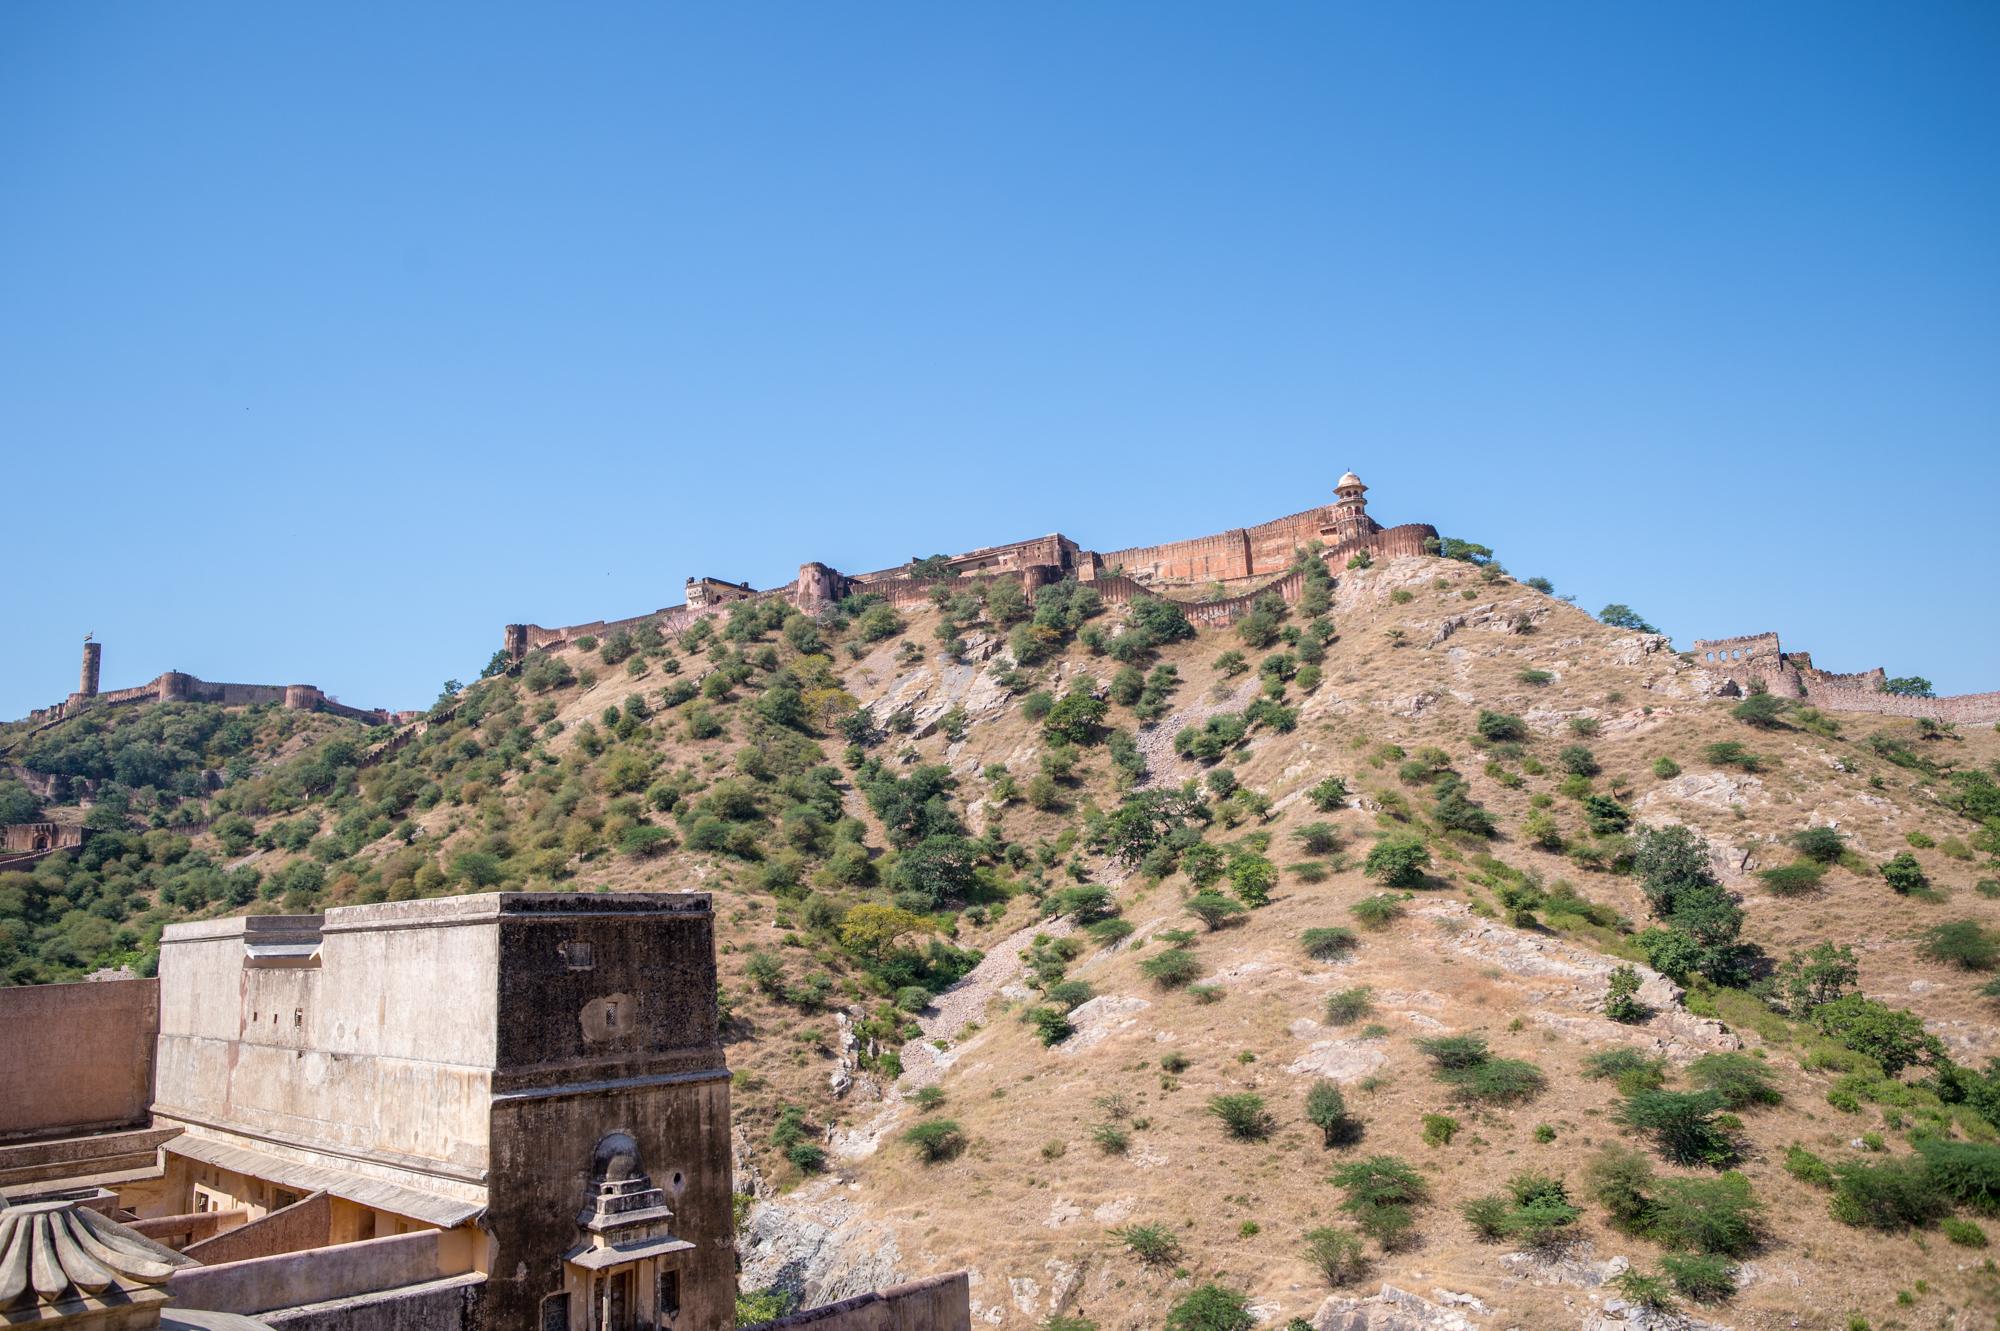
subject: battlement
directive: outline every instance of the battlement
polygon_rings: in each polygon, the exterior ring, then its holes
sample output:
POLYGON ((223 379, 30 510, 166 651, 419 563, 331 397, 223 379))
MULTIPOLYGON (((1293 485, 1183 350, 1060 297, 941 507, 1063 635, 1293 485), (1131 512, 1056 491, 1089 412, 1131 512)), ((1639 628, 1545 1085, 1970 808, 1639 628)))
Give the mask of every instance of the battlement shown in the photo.
POLYGON ((1815 666, 1809 652, 1783 650, 1776 632, 1766 633, 1692 642, 1690 653, 1702 667, 1727 679, 1736 692, 1757 688, 1780 697, 1806 701, 1821 709, 1863 712, 1972 724, 2000 723, 2000 692, 1925 698, 1886 693, 1886 672, 1879 666, 1863 672, 1829 672, 1815 666))
MULTIPOLYGON (((1258 596, 1274 592, 1290 601, 1298 595, 1303 583, 1292 571, 1299 552, 1319 545, 1322 558, 1335 567, 1364 552, 1377 559, 1436 553, 1438 532, 1422 522, 1384 529, 1367 514, 1362 483, 1350 472, 1336 485, 1337 502, 1244 528, 1162 544, 1099 553, 1058 532, 945 557, 942 566, 952 587, 974 587, 997 580, 1016 581, 1031 600, 1040 587, 1070 579, 1092 584, 1112 605, 1147 596, 1175 601, 1198 627, 1224 626, 1248 611, 1258 596), (1204 598, 1176 597, 1173 592, 1199 589, 1225 593, 1204 598)), ((502 633, 506 658, 519 663, 529 651, 558 649, 584 637, 605 637, 650 626, 672 636, 701 619, 726 613, 733 603, 783 597, 807 613, 852 595, 871 594, 897 605, 921 604, 941 583, 934 577, 917 577, 916 559, 892 568, 847 575, 819 561, 804 563, 795 582, 766 591, 710 578, 689 578, 686 602, 634 617, 549 628, 534 624, 509 624, 502 633)))
POLYGON ((25 720, 33 725, 48 725, 72 717, 87 708, 119 706, 153 702, 209 702, 227 706, 279 704, 288 710, 322 712, 376 725, 397 723, 418 713, 350 707, 328 696, 316 686, 308 684, 273 685, 209 682, 180 671, 166 671, 141 685, 106 692, 99 689, 103 643, 85 638, 79 690, 57 704, 31 712, 25 720))

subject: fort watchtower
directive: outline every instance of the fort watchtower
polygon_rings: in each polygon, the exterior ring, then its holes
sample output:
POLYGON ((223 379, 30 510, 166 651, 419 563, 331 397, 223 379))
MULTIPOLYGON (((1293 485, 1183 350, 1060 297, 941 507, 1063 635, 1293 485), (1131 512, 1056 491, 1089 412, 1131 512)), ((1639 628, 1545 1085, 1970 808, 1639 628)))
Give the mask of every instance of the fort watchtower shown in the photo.
POLYGON ((83 645, 81 667, 78 693, 85 698, 93 698, 99 693, 102 644, 93 640, 93 636, 87 633, 83 645))

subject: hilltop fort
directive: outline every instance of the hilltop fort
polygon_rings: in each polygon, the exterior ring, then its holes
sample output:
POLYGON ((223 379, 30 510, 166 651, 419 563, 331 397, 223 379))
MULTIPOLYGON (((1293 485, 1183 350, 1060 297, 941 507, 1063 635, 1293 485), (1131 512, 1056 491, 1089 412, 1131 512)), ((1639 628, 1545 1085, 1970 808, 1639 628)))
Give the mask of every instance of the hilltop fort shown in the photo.
POLYGON ((111 691, 100 690, 103 644, 87 636, 84 642, 78 688, 61 702, 31 712, 25 720, 32 725, 52 724, 75 715, 88 707, 105 707, 157 702, 210 702, 232 707, 279 703, 288 710, 324 712, 373 724, 391 724, 415 715, 379 708, 358 708, 341 703, 312 684, 254 684, 209 682, 180 671, 169 670, 140 685, 111 691))
POLYGON ((1337 481, 1335 502, 1252 526, 1170 543, 1096 552, 1059 533, 858 574, 845 574, 820 561, 803 564, 795 582, 767 590, 704 576, 687 579, 685 603, 634 617, 549 628, 533 624, 509 624, 504 631, 503 648, 509 661, 520 662, 529 651, 559 648, 586 636, 601 637, 650 625, 665 633, 677 633, 700 619, 724 613, 736 602, 783 597, 807 611, 864 592, 900 606, 925 601, 941 579, 954 579, 961 586, 1006 579, 1016 580, 1030 597, 1042 586, 1070 578, 1092 585, 1107 603, 1122 604, 1141 594, 1171 600, 1198 626, 1227 625, 1250 609, 1258 597, 1272 593, 1294 602, 1304 582, 1294 568, 1300 552, 1316 547, 1334 568, 1360 555, 1370 560, 1437 553, 1441 542, 1436 528, 1424 522, 1385 528, 1367 513, 1364 483, 1351 471, 1337 481))

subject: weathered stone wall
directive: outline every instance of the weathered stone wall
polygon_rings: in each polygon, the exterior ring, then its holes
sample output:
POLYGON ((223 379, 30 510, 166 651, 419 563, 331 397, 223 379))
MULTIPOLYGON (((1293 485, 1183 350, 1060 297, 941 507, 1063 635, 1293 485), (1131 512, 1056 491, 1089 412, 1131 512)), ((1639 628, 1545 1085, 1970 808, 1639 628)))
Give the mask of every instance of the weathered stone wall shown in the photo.
POLYGON ((145 1123, 153 1089, 154 1037, 159 1028, 160 986, 155 979, 127 980, 0 988, 0 1030, 6 1033, 0 1065, 0 1139, 75 1134, 145 1123))
POLYGON ((798 1313, 759 1325, 750 1331, 913 1331, 970 1331, 969 1280, 963 1271, 907 1283, 798 1313))
POLYGON ((565 1288, 560 1254, 580 1240, 575 1217, 587 1198, 594 1149, 611 1132, 625 1132, 637 1140, 644 1169, 667 1197, 674 1235, 696 1245, 680 1258, 684 1326, 726 1326, 733 1311, 734 1271, 729 1085, 717 1024, 712 914, 706 894, 581 897, 586 909, 534 911, 543 901, 562 902, 560 894, 525 894, 502 926, 497 1064, 492 1113, 492 1174, 508 1184, 493 1190, 485 1222, 496 1242, 487 1301, 495 1326, 530 1325, 542 1298, 565 1288))
POLYGON ((474 1267, 470 1238, 462 1233, 430 1230, 334 1246, 223 1263, 185 1267, 175 1271, 167 1283, 170 1306, 249 1315, 338 1299, 373 1296, 451 1276, 468 1274, 474 1267))
POLYGON ((734 1269, 728 1074, 718 1036, 711 904, 706 894, 503 893, 335 908, 322 916, 260 916, 174 925, 163 937, 159 1120, 188 1130, 175 1149, 193 1157, 204 1141, 482 1205, 494 1282, 485 1292, 496 1326, 531 1326, 541 1298, 564 1287, 561 1255, 582 1238, 575 1217, 587 1198, 595 1146, 614 1131, 631 1134, 674 1212, 673 1233, 695 1246, 678 1258, 688 1326, 727 1325, 734 1269))
POLYGON ((84 842, 86 831, 82 826, 44 822, 7 825, 0 833, 0 847, 10 852, 35 851, 80 847, 84 842))
POLYGON ((325 1302, 308 1307, 266 1312, 257 1320, 281 1331, 480 1331, 491 1324, 484 1316, 485 1275, 474 1273, 406 1287, 371 1296, 325 1302))
POLYGON ((1933 698, 1908 697, 1883 691, 1886 673, 1879 667, 1863 672, 1842 673, 1824 671, 1813 665, 1809 652, 1783 652, 1776 632, 1721 639, 1693 641, 1689 652, 1701 666, 1746 688, 1760 685, 1775 696, 1804 701, 1823 709, 1929 719, 1960 724, 2000 723, 2000 691, 1933 698))
POLYGON ((199 1135, 243 1135, 286 1148, 304 1163, 360 1170, 396 1183, 483 1202, 488 1100, 495 1040, 497 935, 478 915, 451 912, 453 903, 492 903, 491 896, 340 908, 325 916, 254 916, 172 925, 163 934, 160 958, 162 989, 156 1114, 199 1135), (409 928, 373 914, 395 906, 445 908, 407 911, 409 928), (318 940, 318 965, 282 955, 318 940))
MULTIPOLYGON (((1070 576, 1093 583, 1110 598, 1128 599, 1139 592, 1176 599, 1198 625, 1230 623, 1233 613, 1209 608, 1227 602, 1194 602, 1172 598, 1165 587, 1209 583, 1233 584, 1288 573, 1299 552, 1317 541, 1331 546, 1324 556, 1337 570, 1350 556, 1365 550, 1380 559, 1427 554, 1438 533, 1426 523, 1381 529, 1359 504, 1323 506, 1253 526, 1176 542, 1097 554, 1059 533, 963 553, 946 560, 956 576, 946 584, 953 590, 973 589, 995 578, 1017 579, 1030 597, 1040 587, 1070 576)), ((505 625, 502 645, 510 660, 520 662, 529 650, 558 648, 585 636, 600 637, 652 623, 667 635, 678 634, 698 619, 727 609, 710 598, 712 586, 728 587, 749 601, 783 595, 807 612, 856 592, 879 595, 898 607, 926 601, 940 583, 910 577, 910 564, 851 576, 816 561, 801 566, 799 578, 787 587, 754 593, 706 579, 690 579, 689 587, 702 589, 689 603, 626 619, 547 628, 530 624, 505 625)), ((1244 588, 1237 614, 1266 587, 1244 588)))
POLYGON ((1950 723, 1979 725, 2000 723, 2000 691, 1929 698, 1903 696, 1874 689, 1814 685, 1808 685, 1805 696, 1812 705, 1827 709, 1913 718, 1926 718, 1950 723))
POLYGON ((325 1246, 332 1241, 332 1199, 324 1191, 312 1194, 291 1205, 270 1212, 260 1218, 223 1231, 183 1249, 186 1254, 209 1266, 325 1246))

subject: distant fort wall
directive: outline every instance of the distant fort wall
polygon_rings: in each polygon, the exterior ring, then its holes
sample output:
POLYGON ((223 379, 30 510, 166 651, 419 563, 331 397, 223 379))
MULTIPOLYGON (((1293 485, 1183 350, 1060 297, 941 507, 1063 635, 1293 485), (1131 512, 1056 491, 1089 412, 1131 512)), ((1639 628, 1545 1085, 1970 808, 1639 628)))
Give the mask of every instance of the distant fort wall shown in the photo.
POLYGON ((944 558, 947 580, 916 576, 915 562, 867 573, 845 574, 821 562, 806 563, 793 583, 762 591, 712 578, 689 578, 687 602, 638 616, 555 627, 513 623, 502 631, 507 659, 519 663, 529 651, 558 649, 585 637, 602 638, 652 625, 665 635, 679 634, 701 619, 726 614, 733 603, 781 597, 808 612, 853 595, 869 593, 899 607, 923 603, 941 586, 968 591, 996 581, 1017 582, 1031 601, 1043 586, 1071 579, 1093 586, 1108 604, 1119 605, 1144 596, 1171 600, 1199 627, 1224 627, 1248 612, 1259 597, 1275 593, 1290 603, 1301 594, 1305 580, 1294 568, 1300 552, 1318 546, 1323 560, 1336 569, 1361 553, 1377 559, 1436 553, 1439 533, 1430 524, 1414 523, 1384 529, 1366 514, 1361 482, 1350 473, 1340 481, 1338 502, 1252 526, 1177 542, 1098 553, 1059 533, 976 550, 944 558))
POLYGON ((318 687, 307 684, 276 685, 211 682, 180 671, 167 671, 140 685, 105 692, 98 689, 103 644, 86 638, 80 675, 80 689, 61 702, 32 712, 25 719, 31 726, 44 727, 75 716, 87 708, 114 707, 157 702, 206 702, 229 706, 277 704, 289 710, 320 712, 359 720, 372 724, 390 724, 418 714, 352 707, 329 697, 318 687))
POLYGON ((1804 701, 1818 708, 1970 724, 2000 723, 2000 692, 1930 697, 1913 697, 1885 691, 1886 673, 1881 667, 1862 672, 1828 672, 1815 667, 1808 652, 1785 652, 1775 632, 1693 642, 1689 651, 1698 664, 1746 689, 1759 687, 1775 696, 1804 701))

